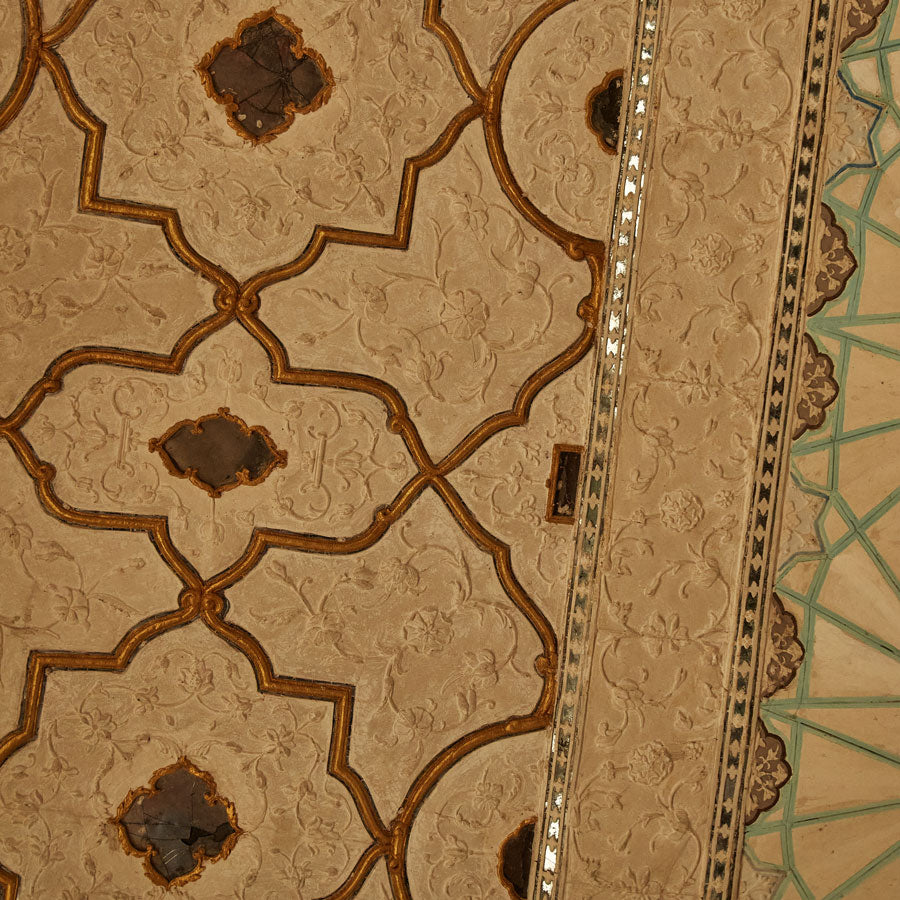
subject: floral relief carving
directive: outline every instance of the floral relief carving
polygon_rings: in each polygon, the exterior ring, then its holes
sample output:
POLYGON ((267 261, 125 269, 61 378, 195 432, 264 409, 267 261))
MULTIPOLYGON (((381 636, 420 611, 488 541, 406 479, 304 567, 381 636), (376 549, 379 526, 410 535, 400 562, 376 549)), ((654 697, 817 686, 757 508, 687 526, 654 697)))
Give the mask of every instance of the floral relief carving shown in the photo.
POLYGON ((447 900, 455 898, 494 898, 506 900, 515 896, 498 868, 498 849, 525 820, 533 820, 539 804, 544 774, 542 763, 546 734, 512 737, 482 749, 459 763, 439 784, 424 805, 413 826, 411 839, 410 895, 447 900))
POLYGON ((538 599, 556 628, 562 625, 564 595, 571 564, 571 536, 567 529, 547 521, 545 509, 548 495, 547 478, 551 470, 554 445, 581 439, 586 430, 589 381, 589 360, 584 360, 549 387, 537 398, 526 427, 497 435, 452 474, 451 479, 465 501, 488 527, 510 545, 513 562, 518 578, 531 595, 538 599))
MULTIPOLYGON (((151 351, 120 346, 120 336, 51 354, 46 372, 26 388, 0 427, 45 510, 69 525, 147 537, 182 585, 177 609, 140 618, 106 652, 33 651, 25 672, 21 725, 0 741, 0 762, 25 748, 26 767, 44 747, 38 727, 40 700, 59 670, 103 682, 108 670, 122 675, 149 641, 158 651, 176 628, 187 658, 178 665, 153 657, 161 687, 142 704, 168 717, 150 726, 152 733, 172 737, 170 677, 217 716, 220 684, 204 643, 204 625, 250 660, 258 694, 332 703, 333 728, 306 757, 346 786, 369 836, 353 846, 349 819, 339 825, 297 815, 276 826, 282 834, 327 832, 280 852, 280 866, 240 865, 242 881, 226 888, 241 897, 261 878, 321 893, 318 881, 344 876, 334 896, 355 895, 384 856, 392 893, 404 893, 411 822, 438 781, 465 753, 549 725, 556 685, 557 645, 552 624, 515 577, 510 548, 478 522, 446 477, 493 435, 524 425, 541 390, 588 354, 594 341, 605 247, 560 226, 537 209, 508 172, 495 97, 503 97, 510 62, 540 23, 564 4, 550 4, 518 30, 488 88, 480 86, 435 0, 403 10, 342 8, 310 18, 309 39, 336 68, 332 95, 315 118, 332 140, 304 146, 293 127, 263 147, 238 145, 197 89, 197 74, 168 64, 216 44, 223 24, 247 13, 242 0, 186 9, 164 0, 134 14, 109 2, 84 2, 67 9, 46 5, 59 22, 45 27, 30 0, 28 38, 38 64, 20 79, 18 94, 0 108, 0 127, 18 116, 36 78, 51 77, 64 113, 85 136, 80 180, 71 193, 82 212, 159 226, 180 263, 215 286, 212 312, 151 351), (377 378, 354 371, 369 360, 366 346, 346 368, 292 366, 280 336, 263 323, 264 289, 301 274, 337 245, 379 250, 374 270, 428 227, 445 220, 446 197, 416 210, 418 185, 458 144, 465 149, 471 190, 453 181, 461 220, 483 252, 466 285, 451 283, 466 266, 433 266, 445 249, 470 263, 458 235, 436 234, 422 265, 432 288, 423 330, 439 329, 439 341, 467 357, 474 347, 475 376, 456 406, 472 406, 473 415, 435 463, 419 433, 420 413, 394 385, 397 361, 389 355, 377 378), (366 646, 350 652, 347 683, 273 674, 272 660, 253 635, 227 620, 239 583, 275 547, 303 552, 292 560, 324 559, 331 573, 346 573, 341 557, 374 548, 390 529, 404 547, 351 584, 361 594, 383 588, 399 606, 379 648, 388 659, 364 755, 375 755, 379 737, 386 751, 378 791, 397 812, 388 826, 380 819, 366 781, 348 764, 350 727, 366 646), (169 476, 164 455, 184 475, 196 467, 177 456, 165 428, 206 419, 268 430, 285 466, 248 491, 221 491, 218 478, 194 471, 211 496, 169 476), (417 547, 401 516, 441 503, 452 515, 438 544, 417 547), (430 582, 415 557, 431 553, 457 577, 430 582), (361 61, 361 33, 388 35, 382 55, 361 61), (351 66, 377 87, 362 105, 350 80, 351 66), (409 677, 423 666, 447 669, 438 697, 430 677, 409 677), (298 201, 313 213, 295 230, 284 207, 298 201), (518 379, 500 364, 531 352, 518 379), (472 103, 446 102, 456 79, 472 103), (394 756, 403 750, 408 771, 398 780, 394 756), (475 128, 461 135, 476 118, 483 118, 487 148, 475 128), (361 142, 337 147, 348 128, 361 142), (473 586, 489 585, 489 597, 473 597, 473 586), (208 417, 220 402, 235 412, 208 417), (471 646, 472 633, 490 637, 471 646)), ((114 882, 139 895, 127 877, 87 857, 71 890, 95 895, 114 882)), ((8 891, 60 876, 0 847, 20 871, 0 865, 0 882, 8 891)), ((129 262, 122 248, 102 246, 87 255, 91 271, 108 280, 129 262)), ((360 290, 361 312, 375 319, 398 308, 371 278, 360 290)), ((297 720, 266 734, 274 758, 289 738, 310 740, 315 721, 297 720)), ((3 246, 15 275, 34 255, 17 249, 19 227, 5 235, 3 246)), ((241 762, 268 800, 286 781, 241 762)), ((314 615, 329 653, 346 630, 325 615, 314 615)), ((207 771, 228 772, 204 759, 222 742, 215 736, 189 753, 207 771)), ((78 815, 96 822, 98 812, 68 805, 51 825, 59 831, 78 815)), ((123 708, 115 707, 93 734, 112 741, 123 708)), ((303 579, 275 566, 273 576, 303 600, 303 579)), ((125 794, 124 764, 108 765, 120 783, 96 797, 125 794)), ((91 746, 90 763, 135 757, 91 746)), ((206 737, 212 718, 193 708, 187 720, 206 737)), ((244 814, 246 798, 232 779, 222 790, 244 814)), ((203 886, 223 894, 218 867, 209 867, 203 886)), ((246 698, 228 694, 225 709, 247 715, 246 698)), ((230 863, 253 845, 249 837, 235 845, 230 863)), ((165 320, 166 308, 138 306, 149 315, 165 320)), ((420 361, 441 371, 441 352, 420 361)), ((241 730, 231 719, 221 726, 228 735, 241 730)), ((531 766, 530 784, 538 783, 541 766, 531 766)), ((422 380, 422 364, 404 367, 422 380)), ((401 269, 397 283, 417 281, 401 269)), ((65 733, 56 745, 76 743, 65 733)))
POLYGON ((24 470, 13 465, 12 451, 4 446, 0 451, 5 473, 0 485, 0 575, 5 589, 0 593, 0 733, 10 731, 18 719, 29 653, 36 645, 70 650, 101 651, 112 647, 134 621, 166 609, 179 589, 179 583, 143 534, 98 533, 73 528, 46 515, 24 470))
POLYGON ((773 900, 779 888, 787 876, 787 872, 782 869, 765 866, 759 868, 745 852, 741 864, 741 876, 739 894, 740 900, 773 900))
POLYGON ((518 27, 542 4, 543 0, 442 0, 443 12, 446 19, 459 36, 474 70, 483 77, 488 77, 500 52, 518 27))
POLYGON ((823 495, 805 490, 792 478, 788 484, 783 506, 781 533, 778 562, 780 567, 795 554, 802 552, 818 552, 824 550, 817 526, 817 521, 825 505, 827 498, 823 495))
POLYGON ((755 821, 761 813, 773 807, 778 801, 780 790, 791 777, 791 768, 785 759, 786 749, 783 740, 777 735, 769 733, 764 723, 759 719, 756 726, 756 739, 748 764, 747 780, 744 792, 744 821, 747 826, 755 821))
POLYGON ((704 515, 703 507, 699 498, 691 492, 683 489, 665 494, 662 498, 660 504, 660 518, 663 525, 670 530, 677 532, 684 532, 691 531, 699 525, 704 515))
POLYGON ((233 896, 249 900, 262 889, 282 893, 299 888, 315 897, 337 888, 369 841, 351 795, 326 769, 332 730, 331 705, 317 701, 259 692, 251 663, 202 624, 196 623, 159 636, 144 645, 120 674, 60 671, 48 677, 42 711, 43 721, 33 741, 11 758, 0 771, 0 802, 5 828, 0 831, 0 859, 17 870, 33 896, 55 896, 60 884, 74 896, 147 896, 150 890, 144 868, 123 850, 115 818, 124 797, 164 760, 186 757, 201 771, 214 773, 218 793, 234 804, 243 833, 222 861, 205 867, 198 885, 209 896, 233 896), (46 853, 47 838, 53 846, 66 846, 66 853, 46 853))
POLYGON ((866 167, 876 165, 870 132, 881 112, 881 108, 873 105, 871 101, 863 101, 853 92, 843 78, 837 78, 833 86, 833 95, 829 112, 829 136, 821 169, 836 174, 842 169, 853 166, 866 167))
POLYGON ((714 794, 724 695, 731 660, 736 573, 740 568, 741 517, 751 487, 768 338, 791 161, 797 83, 805 31, 793 26, 786 6, 767 2, 693 4, 691 15, 669 16, 659 48, 664 75, 653 111, 655 176, 642 203, 640 263, 633 277, 626 382, 618 398, 619 422, 605 542, 602 547, 589 703, 580 730, 583 737, 567 819, 565 890, 577 896, 644 897, 700 895, 704 891, 709 797, 714 794), (658 759, 650 784, 626 776, 630 759, 658 759))
POLYGON ((795 440, 809 430, 814 430, 822 426, 829 408, 837 397, 839 387, 834 377, 834 363, 826 353, 820 352, 813 338, 808 334, 804 334, 802 346, 802 361, 800 367, 795 414, 796 419, 793 434, 795 440))
MULTIPOLYGON (((570 3, 547 30, 514 32, 535 4, 463 0, 488 67, 508 34, 522 39, 505 76, 485 92, 434 2, 403 5, 335 3, 303 28, 337 73, 313 140, 295 126, 261 148, 240 143, 190 73, 166 69, 173 45, 197 58, 250 9, 235 0, 187 8, 162 0, 137 13, 114 2, 81 5, 47 36, 42 59, 95 149, 104 133, 80 98, 110 124, 103 162, 103 193, 179 206, 189 240, 232 273, 200 263, 172 210, 151 209, 180 258, 218 284, 214 315, 177 341, 171 356, 84 358, 31 393, 3 430, 49 511, 95 528, 127 528, 136 516, 185 586, 176 612, 159 617, 160 630, 200 621, 154 640, 156 621, 144 620, 101 660, 120 675, 46 671, 45 727, 24 726, 2 745, 18 751, 0 772, 0 796, 30 835, 23 847, 0 840, 0 852, 35 890, 62 882, 63 863, 38 854, 45 832, 61 833, 91 802, 94 819, 150 771, 150 756, 188 755, 217 775, 249 824, 230 861, 203 874, 213 892, 253 898, 262 877, 315 894, 387 893, 369 872, 376 863, 395 894, 414 884, 423 896, 483 898, 497 893, 496 846, 538 807, 546 736, 521 734, 547 725, 555 693, 556 641, 546 615, 571 549, 534 528, 540 549, 528 576, 543 588, 535 601, 518 581, 512 550, 473 516, 446 473, 482 450, 485 459, 523 461, 498 479, 458 478, 514 535, 517 504, 525 520, 549 434, 582 427, 566 393, 555 394, 547 431, 503 441, 528 419, 537 393, 591 348, 604 250, 564 228, 605 235, 614 168, 584 125, 584 84, 624 62, 616 35, 630 26, 631 6, 618 2, 577 21, 570 3), (166 474, 147 442, 178 418, 196 418, 222 402, 271 431, 288 464, 254 489, 210 498, 166 474), (497 97, 505 96, 504 122, 527 122, 533 134, 511 166, 538 206, 509 177, 490 195, 502 153, 497 97), (303 260, 279 286, 236 279, 296 257, 303 260), (447 166, 421 172, 408 161, 436 141, 447 166), (347 227, 338 241, 305 242, 323 221, 347 227), (355 763, 340 785, 330 779, 341 751, 355 763), (36 802, 38 775, 52 772, 50 803, 36 802), (271 552, 263 532, 304 553, 271 552), (395 819, 381 822, 366 781, 395 819), (463 129, 479 115, 486 121, 487 157, 478 128, 463 129), (254 609, 250 585, 274 601, 254 609), (443 181, 429 210, 423 188, 443 181), (141 708, 139 734, 125 711, 141 708), (360 102, 362 76, 376 88, 360 102), (80 791, 65 795, 72 768, 80 791), (429 534, 416 515, 442 526, 429 534)), ((796 27, 771 27, 761 2, 700 3, 701 16, 671 22, 670 69, 687 68, 700 51, 711 60, 703 94, 674 70, 660 123, 663 198, 644 221, 653 265, 641 272, 632 380, 622 408, 624 461, 646 452, 651 464, 624 465, 603 580, 604 608, 593 676, 602 720, 588 720, 584 765, 597 772, 574 802, 570 889, 631 897, 694 893, 702 856, 698 806, 708 794, 720 696, 736 515, 746 491, 754 404, 758 399, 773 223, 780 220, 793 96, 796 27), (721 47, 701 25, 710 14, 723 17, 721 47), (667 884, 634 859, 663 858, 667 884), (635 802, 650 811, 637 822, 626 818, 635 802)), ((71 891, 93 897, 122 888, 141 895, 109 833, 81 840, 71 891)), ((131 269, 127 244, 91 244, 85 268, 102 282, 131 269)), ((3 265, 24 272, 36 255, 18 224, 0 238, 3 265)), ((56 313, 41 284, 15 299, 37 325, 56 313)), ((16 522, 11 540, 62 565, 70 560, 16 522)), ((93 184, 66 192, 92 211, 122 213, 93 184)), ((137 297, 134 314, 167 324, 174 313, 137 297)), ((84 163, 100 179, 99 152, 84 163)), ((41 589, 29 570, 26 590, 41 589)))
POLYGON ((56 354, 77 345, 111 342, 167 353, 181 332, 208 309, 211 294, 198 275, 187 270, 171 253, 162 235, 146 226, 79 214, 72 199, 77 196, 82 137, 66 117, 47 73, 40 74, 25 109, 4 132, 0 171, 0 347, 7 364, 0 388, 0 410, 5 415, 56 354), (68 266, 65 279, 52 273, 59 264, 68 266), (39 340, 42 352, 28 351, 39 340))
POLYGON ((422 28, 422 0, 362 7, 347 3, 307 5, 294 0, 280 5, 277 12, 302 27, 304 47, 312 46, 335 74, 329 101, 315 112, 315 128, 293 126, 260 148, 239 135, 207 93, 193 65, 255 8, 240 0, 193 7, 167 0, 152 5, 137 28, 127 4, 112 0, 94 4, 77 31, 60 47, 81 97, 108 126, 111 138, 105 147, 104 188, 116 196, 177 207, 188 239, 198 251, 241 277, 299 255, 317 223, 392 231, 405 159, 425 150, 439 135, 465 99, 435 37, 422 28), (173 44, 193 63, 174 69, 167 60, 173 44), (115 80, 105 76, 111 70, 120 74, 115 80))
POLYGON ((538 29, 514 60, 504 95, 503 133, 512 172, 540 210, 567 228, 592 236, 605 237, 611 210, 610 201, 618 170, 618 156, 605 151, 587 122, 585 110, 588 99, 598 86, 598 74, 623 69, 628 51, 617 36, 630 31, 633 13, 630 1, 612 0, 599 4, 572 4, 555 13, 552 22, 538 29))
POLYGON ((587 347, 578 303, 593 290, 587 267, 571 260, 515 214, 494 179, 483 137, 474 129, 467 129, 446 158, 422 175, 416 207, 419 229, 414 229, 407 253, 394 255, 366 247, 329 246, 317 268, 265 291, 261 317, 284 341, 291 358, 303 359, 306 365, 339 366, 390 381, 399 388, 430 452, 443 455, 482 419, 513 404, 517 391, 531 372, 570 346, 587 347), (296 316, 297 303, 303 305, 304 317, 296 316))
POLYGON ((39 453, 59 469, 55 480, 61 497, 74 506, 135 514, 165 514, 175 544, 193 565, 210 574, 237 560, 247 545, 254 528, 269 526, 296 531, 318 530, 336 535, 350 535, 370 524, 379 505, 388 502, 415 471, 399 438, 386 432, 385 406, 365 394, 271 384, 268 361, 262 348, 241 329, 231 327, 201 344, 188 360, 180 377, 102 366, 85 366, 70 374, 61 393, 47 400, 25 431, 39 453), (188 420, 196 421, 215 404, 230 405, 234 417, 264 428, 275 449, 268 472, 251 489, 201 492, 190 481, 172 477, 172 463, 156 447, 161 434, 163 443, 188 420))
POLYGON ((379 543, 338 571, 326 558, 275 552, 228 593, 233 600, 235 621, 255 634, 280 670, 304 677, 313 675, 357 685, 353 733, 366 751, 357 758, 351 748, 351 761, 364 774, 378 803, 389 809, 400 805, 407 783, 443 745, 495 718, 498 708, 511 712, 532 706, 542 687, 533 663, 541 648, 535 636, 507 597, 492 570, 491 560, 468 541, 436 498, 425 495, 379 543), (271 599, 263 610, 252 600, 262 592, 271 599), (308 636, 298 645, 297 633, 308 636))

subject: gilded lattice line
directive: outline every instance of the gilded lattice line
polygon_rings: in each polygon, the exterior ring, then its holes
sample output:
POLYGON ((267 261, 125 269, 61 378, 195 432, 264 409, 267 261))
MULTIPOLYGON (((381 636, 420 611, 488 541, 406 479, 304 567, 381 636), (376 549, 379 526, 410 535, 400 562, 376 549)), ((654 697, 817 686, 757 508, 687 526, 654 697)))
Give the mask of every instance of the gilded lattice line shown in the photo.
MULTIPOLYGON (((78 26, 97 0, 78 0, 55 27, 44 32, 38 0, 25 0, 26 28, 22 62, 12 89, 0 109, 0 129, 11 122, 25 103, 41 65, 48 70, 69 120, 85 134, 78 205, 81 211, 159 225, 177 258, 214 285, 214 313, 187 329, 167 355, 109 347, 76 348, 60 355, 0 424, 0 430, 35 485, 44 510, 64 522, 82 527, 146 532, 160 555, 185 585, 177 610, 135 624, 111 653, 32 652, 29 658, 19 727, 0 742, 0 764, 36 736, 47 673, 51 670, 123 671, 145 641, 199 619, 251 662, 261 692, 330 702, 335 706, 327 771, 346 787, 372 840, 343 884, 328 897, 336 899, 354 896, 377 861, 385 857, 395 898, 410 898, 406 867, 410 829, 422 804, 443 774, 469 753, 496 740, 549 726, 557 690, 557 640, 549 621, 520 584, 512 569, 509 547, 485 529, 447 480, 448 475, 500 430, 525 425, 537 393, 585 357, 594 342, 605 253, 604 244, 562 228, 534 206, 513 176, 503 143, 500 121, 503 93, 515 55, 544 20, 574 0, 551 0, 534 11, 512 35, 487 86, 481 87, 453 29, 441 18, 439 0, 425 0, 423 25, 442 41, 458 78, 473 102, 455 114, 431 147, 404 163, 393 233, 388 234, 318 225, 305 248, 291 262, 261 271, 242 282, 195 250, 186 238, 177 210, 100 196, 99 187, 106 127, 80 99, 58 47, 78 26), (171 541, 166 518, 75 509, 62 501, 54 490, 55 467, 41 460, 21 431, 48 395, 58 392, 70 371, 85 365, 107 365, 167 374, 180 374, 190 353, 202 342, 236 320, 268 353, 274 383, 338 388, 366 393, 380 400, 388 411, 388 428, 402 438, 418 472, 362 533, 346 540, 257 527, 243 555, 223 572, 204 581, 171 541), (583 326, 580 336, 560 354, 534 371, 519 388, 512 407, 483 421, 437 464, 429 455, 399 391, 385 381, 365 375, 291 367, 284 345, 259 319, 260 290, 310 269, 330 242, 399 251, 408 248, 419 173, 445 158, 465 128, 480 117, 484 129, 491 163, 503 191, 523 217, 575 259, 586 261, 592 280, 591 292, 577 307, 583 326), (222 593, 252 570, 270 546, 330 554, 354 553, 374 545, 428 487, 434 489, 468 537, 492 558, 503 589, 537 634, 543 648, 534 665, 544 687, 531 713, 503 719, 470 732, 439 752, 414 779, 395 817, 387 824, 381 819, 365 781, 348 763, 353 686, 277 675, 266 652, 252 634, 225 620, 226 604, 222 593)), ((15 898, 20 880, 16 874, 0 868, 6 899, 15 898)))

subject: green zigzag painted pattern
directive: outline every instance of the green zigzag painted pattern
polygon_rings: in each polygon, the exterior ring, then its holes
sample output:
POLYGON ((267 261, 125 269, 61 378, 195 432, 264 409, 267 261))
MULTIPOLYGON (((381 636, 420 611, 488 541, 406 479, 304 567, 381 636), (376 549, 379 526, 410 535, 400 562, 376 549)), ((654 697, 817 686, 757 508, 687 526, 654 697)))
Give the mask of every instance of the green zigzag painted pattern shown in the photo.
POLYGON ((794 553, 779 572, 777 592, 797 621, 806 656, 793 684, 762 703, 761 716, 768 730, 784 739, 793 773, 777 804, 746 829, 743 898, 783 900, 876 900, 900 896, 900 17, 897 0, 893 0, 873 34, 853 44, 842 57, 841 76, 854 96, 879 112, 869 133, 872 164, 846 166, 828 181, 822 199, 832 208, 860 265, 841 296, 808 321, 807 330, 834 361, 840 392, 821 429, 808 432, 793 445, 791 470, 795 483, 820 508, 816 520, 819 548, 794 553))

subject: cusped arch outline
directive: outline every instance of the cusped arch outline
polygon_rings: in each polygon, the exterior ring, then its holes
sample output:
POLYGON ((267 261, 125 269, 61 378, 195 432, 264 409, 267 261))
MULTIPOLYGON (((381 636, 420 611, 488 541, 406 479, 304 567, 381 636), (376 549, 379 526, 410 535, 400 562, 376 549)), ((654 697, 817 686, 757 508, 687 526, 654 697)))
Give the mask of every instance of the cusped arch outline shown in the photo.
MULTIPOLYGON (((353 685, 284 676, 275 673, 271 661, 257 640, 247 632, 222 620, 225 604, 221 596, 187 589, 180 595, 178 609, 149 617, 131 628, 110 652, 45 651, 33 650, 29 654, 19 726, 0 740, 0 766, 4 765, 12 755, 35 739, 39 728, 47 676, 50 671, 124 672, 144 645, 155 638, 196 621, 201 621, 217 636, 240 652, 252 666, 259 693, 326 702, 333 704, 333 716, 326 771, 348 791, 362 823, 372 840, 343 883, 322 900, 344 900, 355 893, 379 857, 388 853, 392 835, 380 816, 366 784, 349 762, 350 734, 355 694, 353 685)), ((16 900, 21 882, 20 876, 0 863, 0 885, 3 889, 3 900, 16 900)))

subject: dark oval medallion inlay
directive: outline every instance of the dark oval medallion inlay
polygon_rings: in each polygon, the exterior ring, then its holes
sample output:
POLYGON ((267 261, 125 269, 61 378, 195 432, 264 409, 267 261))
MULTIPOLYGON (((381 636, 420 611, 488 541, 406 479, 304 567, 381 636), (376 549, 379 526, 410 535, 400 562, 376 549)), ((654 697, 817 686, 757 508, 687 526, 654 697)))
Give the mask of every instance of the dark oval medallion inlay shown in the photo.
POLYGON ((624 76, 623 71, 611 72, 598 87, 589 95, 587 105, 587 122, 590 129, 597 137, 603 151, 613 154, 617 151, 623 92, 624 76))
POLYGON ((187 478, 214 497, 241 485, 255 485, 264 480, 274 468, 286 466, 287 454, 277 448, 267 430, 261 426, 250 426, 223 407, 216 413, 193 420, 185 420, 173 426, 161 437, 150 441, 149 450, 159 453, 170 473, 179 477, 187 478))
POLYGON ((270 9, 241 22, 234 37, 219 42, 203 59, 197 67, 209 96, 226 106, 229 123, 244 137, 256 144, 270 140, 290 127, 296 113, 304 114, 319 108, 328 100, 334 81, 331 71, 318 52, 304 46, 301 32, 290 20, 270 9))
POLYGON ((198 769, 183 757, 176 763, 154 773, 149 786, 131 791, 120 806, 113 823, 118 826, 121 842, 126 852, 144 857, 146 873, 153 882, 171 887, 197 879, 206 862, 223 860, 231 851, 240 833, 233 804, 218 795, 212 775, 198 769))

